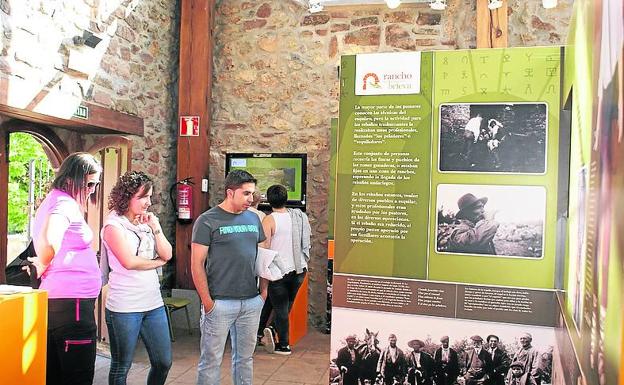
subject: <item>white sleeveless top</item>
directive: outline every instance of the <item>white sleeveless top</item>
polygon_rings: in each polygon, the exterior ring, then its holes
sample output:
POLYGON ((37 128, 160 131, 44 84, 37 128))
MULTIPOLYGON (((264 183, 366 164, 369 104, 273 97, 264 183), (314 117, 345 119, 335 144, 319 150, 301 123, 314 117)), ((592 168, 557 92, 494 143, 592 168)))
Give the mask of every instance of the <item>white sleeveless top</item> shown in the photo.
POLYGON ((131 224, 127 218, 112 212, 106 219, 101 232, 103 244, 106 249, 110 268, 109 279, 109 289, 105 307, 111 311, 124 313, 133 312, 142 312, 155 309, 164 305, 161 294, 157 269, 145 270, 129 270, 124 268, 110 248, 103 236, 105 227, 110 225, 121 229, 124 233, 126 242, 132 254, 148 259, 155 258, 155 240, 150 228, 146 224, 136 225, 131 224))
POLYGON ((296 269, 295 266, 293 254, 292 231, 292 221, 289 212, 280 213, 282 212, 273 212, 269 215, 275 220, 275 232, 271 240, 271 245, 270 249, 278 252, 278 266, 283 267, 282 273, 286 274, 296 269))

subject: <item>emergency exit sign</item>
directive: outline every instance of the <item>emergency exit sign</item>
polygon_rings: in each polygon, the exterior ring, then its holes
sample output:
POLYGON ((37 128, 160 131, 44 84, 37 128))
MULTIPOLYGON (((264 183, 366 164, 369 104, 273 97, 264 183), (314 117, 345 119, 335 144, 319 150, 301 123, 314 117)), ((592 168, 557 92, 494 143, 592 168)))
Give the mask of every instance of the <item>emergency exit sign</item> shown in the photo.
POLYGON ((80 105, 75 112, 74 111, 73 117, 87 120, 88 118, 88 113, 89 111, 87 106, 80 105))

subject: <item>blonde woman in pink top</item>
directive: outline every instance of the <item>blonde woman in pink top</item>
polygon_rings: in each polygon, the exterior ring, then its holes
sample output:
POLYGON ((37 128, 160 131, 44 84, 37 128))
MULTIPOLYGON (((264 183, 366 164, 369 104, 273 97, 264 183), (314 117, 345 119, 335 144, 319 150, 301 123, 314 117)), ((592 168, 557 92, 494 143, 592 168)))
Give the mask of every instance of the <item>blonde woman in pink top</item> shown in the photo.
POLYGON ((48 290, 48 323, 46 385, 57 385, 92 384, 94 375, 96 344, 96 324, 94 314, 94 305, 101 288, 101 275, 95 251, 91 247, 93 233, 85 220, 85 211, 89 200, 96 204, 98 186, 100 181, 101 167, 97 160, 89 153, 73 153, 64 160, 52 184, 52 189, 41 204, 35 216, 33 240, 37 257, 29 259, 36 267, 41 280, 40 289, 48 290))

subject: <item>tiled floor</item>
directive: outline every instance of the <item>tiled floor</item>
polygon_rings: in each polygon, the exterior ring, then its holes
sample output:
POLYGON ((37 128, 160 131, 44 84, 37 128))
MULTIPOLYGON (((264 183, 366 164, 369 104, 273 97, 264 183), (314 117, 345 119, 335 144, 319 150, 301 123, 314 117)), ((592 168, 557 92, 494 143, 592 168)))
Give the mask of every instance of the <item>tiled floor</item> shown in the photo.
MULTIPOLYGON (((289 356, 281 356, 267 353, 259 346, 254 356, 254 385, 299 385, 328 384, 329 349, 330 337, 315 330, 310 330, 308 334, 293 347, 293 354, 289 356)), ((167 384, 176 384, 185 385, 196 384, 197 374, 197 365, 199 354, 199 336, 197 330, 190 336, 186 330, 175 330, 176 340, 173 344, 173 365, 169 373, 167 384)), ((144 347, 140 343, 133 364, 128 377, 128 385, 142 385, 146 383, 146 379, 149 368, 149 361, 144 347)), ((106 385, 111 360, 104 354, 98 354, 96 362, 96 369, 94 385, 106 385)), ((230 374, 230 351, 227 347, 222 366, 222 385, 232 385, 230 374)))

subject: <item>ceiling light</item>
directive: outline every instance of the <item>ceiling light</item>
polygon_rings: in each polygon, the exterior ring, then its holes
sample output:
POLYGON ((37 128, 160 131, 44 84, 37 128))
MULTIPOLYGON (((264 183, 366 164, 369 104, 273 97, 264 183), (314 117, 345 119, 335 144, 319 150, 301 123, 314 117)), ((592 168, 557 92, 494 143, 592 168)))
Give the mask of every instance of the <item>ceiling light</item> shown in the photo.
POLYGON ((323 11, 324 8, 322 4, 321 0, 310 0, 309 3, 309 12, 311 13, 315 13, 323 11))
POLYGON ((557 0, 542 0, 542 4, 544 8, 549 9, 555 8, 557 5, 557 0))
POLYGON ((446 7, 446 0, 431 0, 429 4, 431 9, 436 10, 444 10, 446 7))
POLYGON ((503 3, 501 0, 488 0, 488 8, 491 10, 497 9, 502 7, 503 3))
POLYGON ((102 40, 103 39, 97 36, 93 33, 87 30, 84 30, 82 36, 77 35, 72 38, 73 41, 75 45, 85 45, 94 49, 102 40))
POLYGON ((386 0, 386 5, 387 3, 388 8, 393 9, 397 8, 401 4, 401 0, 386 0))

